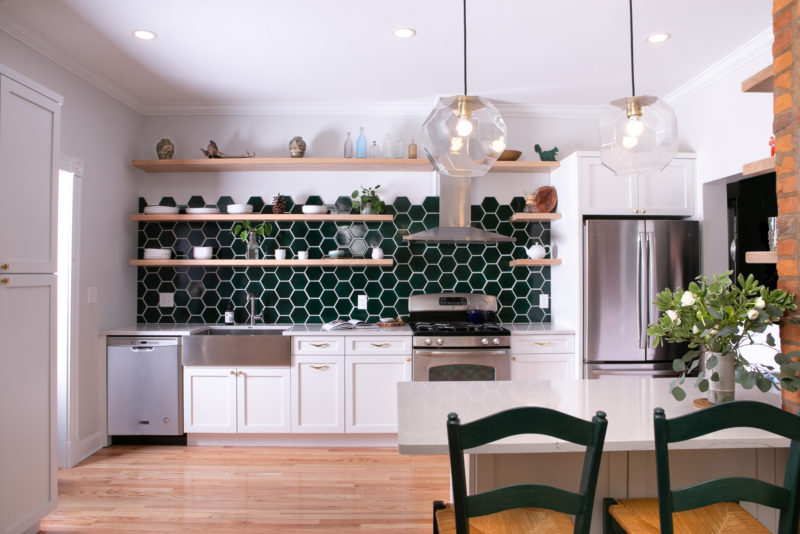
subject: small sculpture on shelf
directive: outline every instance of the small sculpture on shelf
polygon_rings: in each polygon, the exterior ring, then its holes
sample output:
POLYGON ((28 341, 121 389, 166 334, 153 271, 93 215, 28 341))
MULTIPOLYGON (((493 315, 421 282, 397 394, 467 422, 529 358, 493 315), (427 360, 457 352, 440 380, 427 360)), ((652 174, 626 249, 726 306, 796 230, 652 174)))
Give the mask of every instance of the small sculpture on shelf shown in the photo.
POLYGON ((290 140, 289 147, 290 157, 295 158, 303 158, 307 147, 306 143, 301 136, 295 136, 290 140))
POLYGON ((284 214, 286 211, 287 203, 285 197, 279 193, 279 194, 274 197, 273 196, 272 214, 284 214))
POLYGON ((556 157, 558 152, 557 146, 550 150, 544 151, 541 148, 539 144, 535 144, 534 150, 539 154, 541 161, 556 161, 556 157))
POLYGON ((211 139, 208 146, 205 150, 201 148, 202 153, 210 159, 231 158, 251 158, 255 156, 255 154, 248 151, 243 155, 239 156, 230 156, 225 154, 219 150, 216 143, 211 139))
POLYGON ((525 193, 526 205, 524 211, 527 213, 550 213, 555 210, 557 203, 557 194, 555 188, 551 186, 542 186, 533 193, 525 193))
POLYGON ((168 159, 172 159, 175 151, 175 147, 173 143, 167 138, 162 138, 157 144, 156 148, 158 159, 164 160, 168 159))

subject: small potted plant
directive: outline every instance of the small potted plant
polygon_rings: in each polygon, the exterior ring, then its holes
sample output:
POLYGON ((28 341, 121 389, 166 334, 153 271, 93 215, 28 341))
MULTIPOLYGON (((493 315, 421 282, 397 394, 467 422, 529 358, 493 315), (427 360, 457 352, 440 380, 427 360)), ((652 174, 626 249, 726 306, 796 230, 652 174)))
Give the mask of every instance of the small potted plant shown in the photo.
MULTIPOLYGON (((772 388, 796 391, 800 385, 800 362, 791 360, 800 357, 800 352, 794 351, 787 355, 776 352, 775 360, 777 367, 748 362, 739 350, 742 346, 756 343, 753 334, 764 333, 768 325, 778 322, 786 311, 795 311, 794 296, 781 290, 769 290, 750 275, 746 279, 740 274, 736 284, 731 281, 731 270, 709 278, 701 275, 686 288, 666 289, 659 293, 654 303, 663 314, 658 321, 648 326, 647 334, 655 338, 654 346, 667 342, 688 343, 689 351, 682 357, 673 361, 673 369, 680 374, 670 385, 671 394, 678 400, 683 400, 687 394, 682 387, 688 374, 700 366, 701 371, 694 384, 713 403, 734 399, 734 382, 747 389, 757 386, 764 393, 772 388)), ((774 347, 776 341, 769 333, 766 338, 767 346, 774 347)))
POLYGON ((361 186, 361 192, 354 190, 351 195, 353 199, 353 208, 357 213, 368 214, 374 213, 379 214, 385 210, 385 202, 380 199, 377 194, 377 189, 381 186, 377 184, 374 188, 361 186))
POLYGON ((270 223, 266 222, 259 224, 254 224, 247 220, 234 226, 233 233, 247 244, 246 259, 259 259, 260 251, 258 237, 264 237, 271 234, 272 227, 270 223))

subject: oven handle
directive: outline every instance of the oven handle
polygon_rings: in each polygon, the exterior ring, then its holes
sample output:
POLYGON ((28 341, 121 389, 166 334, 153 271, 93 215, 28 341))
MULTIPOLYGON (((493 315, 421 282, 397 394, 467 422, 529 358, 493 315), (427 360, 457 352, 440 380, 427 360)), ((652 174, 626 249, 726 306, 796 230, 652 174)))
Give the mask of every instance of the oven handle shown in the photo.
POLYGON ((413 355, 422 356, 445 356, 464 355, 464 354, 480 356, 499 356, 508 355, 510 351, 508 350, 473 350, 453 349, 451 350, 415 350, 413 355))

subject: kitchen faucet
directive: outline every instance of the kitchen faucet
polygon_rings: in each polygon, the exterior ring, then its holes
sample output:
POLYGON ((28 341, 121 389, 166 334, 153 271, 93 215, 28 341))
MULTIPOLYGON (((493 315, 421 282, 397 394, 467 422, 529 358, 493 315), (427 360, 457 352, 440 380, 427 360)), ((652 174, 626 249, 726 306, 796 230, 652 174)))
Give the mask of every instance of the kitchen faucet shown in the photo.
POLYGON ((247 301, 250 307, 250 327, 255 326, 255 297, 252 293, 247 293, 247 301))

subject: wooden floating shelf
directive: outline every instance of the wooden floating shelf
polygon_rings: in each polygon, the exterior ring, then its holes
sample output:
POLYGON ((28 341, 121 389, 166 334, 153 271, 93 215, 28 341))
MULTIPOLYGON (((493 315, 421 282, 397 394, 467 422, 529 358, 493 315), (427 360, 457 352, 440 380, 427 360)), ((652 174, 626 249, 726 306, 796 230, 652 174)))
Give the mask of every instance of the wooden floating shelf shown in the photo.
POLYGON ((741 85, 742 92, 761 93, 772 93, 774 88, 773 69, 771 64, 757 73, 744 80, 741 85))
POLYGON ((509 218, 510 222, 545 222, 559 219, 563 216, 559 213, 515 213, 509 218))
POLYGON ((749 264, 777 264, 777 251, 750 251, 746 253, 745 258, 745 262, 749 264))
POLYGON ((744 164, 742 168, 742 172, 743 178, 753 177, 775 172, 776 164, 776 159, 775 156, 744 164))
POLYGON ((393 220, 393 215, 389 214, 370 215, 352 214, 257 214, 253 213, 245 214, 237 214, 220 213, 216 214, 135 214, 131 216, 131 220, 138 221, 189 221, 240 221, 244 220, 255 221, 303 221, 310 222, 317 221, 322 222, 326 221, 339 222, 389 222, 393 220))
POLYGON ((511 261, 510 261, 509 265, 513 267, 520 266, 549 266, 560 265, 563 261, 560 259, 516 259, 511 261))
POLYGON ((193 267, 197 266, 206 267, 355 267, 359 266, 370 267, 393 267, 393 259, 383 259, 379 260, 358 258, 360 259, 346 258, 344 259, 315 259, 303 260, 289 259, 285 260, 265 259, 257 260, 235 259, 209 259, 205 260, 187 259, 142 259, 130 260, 130 265, 145 267, 193 267))
MULTIPOLYGON (((288 171, 362 171, 385 172, 434 172, 429 160, 389 159, 318 158, 231 158, 217 159, 197 158, 195 159, 149 160, 132 160, 132 166, 149 173, 221 172, 288 171)), ((489 172, 514 173, 547 173, 560 166, 559 162, 509 161, 497 161, 489 172)))

